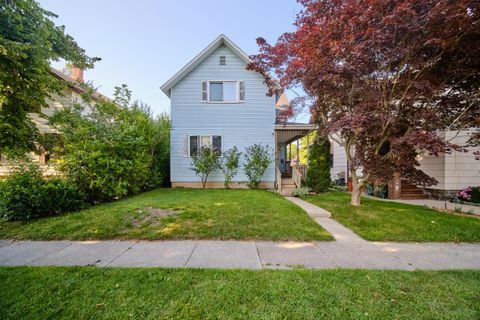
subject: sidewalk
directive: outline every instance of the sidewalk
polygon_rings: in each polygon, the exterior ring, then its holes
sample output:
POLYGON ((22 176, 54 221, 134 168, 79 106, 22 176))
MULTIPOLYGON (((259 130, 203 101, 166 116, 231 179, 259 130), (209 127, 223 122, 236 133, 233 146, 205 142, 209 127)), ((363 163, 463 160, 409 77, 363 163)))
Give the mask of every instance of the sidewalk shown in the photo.
POLYGON ((304 209, 313 219, 333 235, 337 241, 313 242, 229 241, 202 240, 172 241, 18 241, 0 240, 0 265, 21 265, 38 266, 42 265, 69 266, 76 265, 83 266, 92 265, 102 267, 150 267, 201 268, 286 269, 300 266, 316 269, 339 268, 392 269, 406 270, 425 269, 480 269, 480 244, 422 243, 368 242, 331 218, 327 211, 297 198, 286 198, 304 209))

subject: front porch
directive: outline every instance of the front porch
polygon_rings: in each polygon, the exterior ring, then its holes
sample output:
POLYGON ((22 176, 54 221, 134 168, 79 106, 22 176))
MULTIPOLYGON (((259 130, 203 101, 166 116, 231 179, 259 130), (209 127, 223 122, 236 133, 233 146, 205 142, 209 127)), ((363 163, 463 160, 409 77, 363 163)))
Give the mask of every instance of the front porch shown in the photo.
POLYGON ((314 132, 317 128, 315 124, 285 123, 285 124, 275 124, 275 141, 276 145, 275 164, 276 175, 275 184, 275 189, 281 194, 287 196, 291 196, 293 191, 297 188, 301 187, 302 183, 306 180, 309 152, 310 152, 310 133, 314 132))

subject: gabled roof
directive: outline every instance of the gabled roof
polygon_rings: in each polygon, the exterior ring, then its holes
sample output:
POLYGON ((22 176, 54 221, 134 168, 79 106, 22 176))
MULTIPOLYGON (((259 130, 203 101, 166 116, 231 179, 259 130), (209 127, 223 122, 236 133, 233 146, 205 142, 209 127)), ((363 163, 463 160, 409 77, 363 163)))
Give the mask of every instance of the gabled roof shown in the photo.
MULTIPOLYGON (((82 86, 82 84, 71 77, 60 71, 50 66, 50 72, 59 79, 65 81, 68 86, 74 91, 80 94, 85 93, 86 89, 82 86)), ((92 97, 91 97, 93 101, 97 101, 101 99, 107 101, 111 101, 109 98, 100 93, 96 91, 92 93, 92 97)))
POLYGON ((159 88, 170 98, 170 89, 174 86, 196 67, 202 62, 215 50, 222 45, 224 45, 234 52, 236 54, 246 63, 250 63, 251 61, 248 55, 242 50, 232 41, 228 37, 223 34, 221 34, 211 43, 178 72, 159 88))

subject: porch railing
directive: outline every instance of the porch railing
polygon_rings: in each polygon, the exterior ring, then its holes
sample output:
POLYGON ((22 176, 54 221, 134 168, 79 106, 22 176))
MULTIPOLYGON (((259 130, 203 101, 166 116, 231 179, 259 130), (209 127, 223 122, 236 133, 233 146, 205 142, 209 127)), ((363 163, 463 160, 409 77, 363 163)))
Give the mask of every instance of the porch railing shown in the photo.
POLYGON ((305 164, 299 164, 301 165, 296 165, 292 166, 294 167, 299 171, 301 175, 301 179, 304 180, 306 179, 307 169, 307 165, 305 164))
POLYGON ((301 187, 302 175, 297 166, 293 166, 292 169, 292 179, 297 188, 301 187))
POLYGON ((278 192, 281 192, 281 188, 282 182, 281 184, 282 174, 279 167, 278 166, 274 166, 276 167, 276 176, 275 187, 278 192))

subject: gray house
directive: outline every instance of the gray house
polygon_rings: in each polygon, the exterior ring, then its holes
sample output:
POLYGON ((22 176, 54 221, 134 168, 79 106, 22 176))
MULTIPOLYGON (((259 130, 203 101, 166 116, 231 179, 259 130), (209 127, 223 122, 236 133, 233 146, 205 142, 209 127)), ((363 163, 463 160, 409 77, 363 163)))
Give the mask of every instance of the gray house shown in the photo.
MULTIPOLYGON (((171 179, 172 187, 201 187, 200 179, 191 169, 191 155, 204 146, 214 146, 224 151, 235 146, 241 151, 246 147, 259 143, 269 146, 272 151, 272 159, 271 164, 263 176, 261 186, 265 188, 274 188, 283 193, 289 193, 300 184, 301 180, 305 178, 306 166, 297 162, 293 165, 287 154, 288 145, 314 130, 314 124, 278 123, 276 119, 279 111, 288 104, 288 100, 280 91, 273 96, 267 96, 267 89, 262 76, 258 73, 246 70, 246 66, 250 61, 249 56, 224 35, 220 35, 160 88, 171 100, 171 117, 172 121, 171 138, 171 179)), ((219 170, 211 175, 206 186, 211 188, 223 187, 223 174, 219 170)), ((247 179, 241 168, 233 180, 232 187, 243 188, 247 179)))

